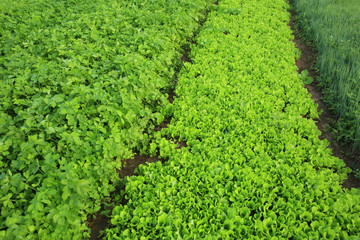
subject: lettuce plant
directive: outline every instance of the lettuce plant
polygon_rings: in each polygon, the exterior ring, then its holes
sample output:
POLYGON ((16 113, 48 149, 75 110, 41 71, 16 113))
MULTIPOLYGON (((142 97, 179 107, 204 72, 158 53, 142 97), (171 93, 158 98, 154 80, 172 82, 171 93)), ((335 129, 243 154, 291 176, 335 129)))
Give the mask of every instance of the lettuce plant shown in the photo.
POLYGON ((0 203, 1 208, 0 225, 0 239, 85 239, 89 237, 89 229, 86 223, 87 217, 100 209, 101 200, 114 190, 118 177, 115 168, 121 168, 121 160, 132 157, 134 152, 146 147, 155 125, 162 121, 167 113, 168 105, 166 90, 171 88, 183 52, 182 47, 186 45, 197 30, 212 2, 208 0, 184 0, 176 1, 154 0, 149 1, 131 0, 127 1, 109 0, 73 1, 32 0, 18 1, 0 1, 0 153, 0 203))
POLYGON ((318 115, 317 108, 304 87, 304 83, 298 74, 295 62, 297 51, 292 40, 293 36, 288 23, 290 19, 289 2, 282 0, 262 0, 248 1, 224 0, 214 6, 191 48, 191 63, 186 63, 181 71, 176 89, 177 96, 173 104, 173 117, 167 128, 162 130, 152 144, 167 161, 163 165, 159 162, 139 167, 138 175, 126 178, 125 196, 129 203, 114 207, 110 228, 106 232, 106 239, 308 239, 357 239, 360 235, 360 190, 345 190, 340 185, 349 171, 343 161, 333 156, 327 142, 319 139, 320 133, 315 124, 318 115), (171 141, 165 142, 170 138, 186 141, 187 146, 179 149, 171 141))

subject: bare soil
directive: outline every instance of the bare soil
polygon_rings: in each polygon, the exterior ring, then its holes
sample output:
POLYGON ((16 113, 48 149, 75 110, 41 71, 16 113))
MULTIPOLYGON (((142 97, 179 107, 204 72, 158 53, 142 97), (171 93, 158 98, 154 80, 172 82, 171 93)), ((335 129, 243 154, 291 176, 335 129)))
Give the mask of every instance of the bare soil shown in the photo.
MULTIPOLYGON (((291 9, 291 19, 289 25, 294 33, 294 41, 296 46, 302 53, 300 58, 295 62, 298 67, 298 71, 300 74, 303 70, 307 70, 309 72, 309 76, 315 80, 311 84, 305 85, 305 87, 311 95, 311 97, 318 106, 318 111, 322 111, 322 113, 316 124, 318 128, 321 132, 320 139, 327 139, 330 143, 329 148, 333 149, 332 150, 333 156, 337 157, 345 161, 346 166, 354 170, 355 169, 360 167, 360 156, 358 152, 351 154, 351 146, 349 145, 340 144, 329 131, 328 126, 333 122, 337 120, 336 116, 329 110, 322 100, 323 96, 318 86, 317 77, 318 79, 319 75, 314 68, 313 65, 316 61, 317 57, 317 53, 315 49, 306 44, 299 38, 299 33, 295 27, 294 17, 294 13, 291 9)), ((356 179, 353 172, 348 175, 348 179, 346 179, 342 185, 345 188, 351 189, 352 187, 359 188, 360 186, 360 180, 356 179)))
POLYGON ((172 104, 174 100, 175 95, 174 91, 170 91, 172 92, 168 93, 168 99, 169 103, 171 103, 172 104))
POLYGON ((106 216, 101 213, 104 209, 104 207, 102 207, 102 209, 96 213, 88 220, 88 224, 91 229, 90 240, 95 240, 100 239, 100 231, 104 230, 109 226, 110 222, 110 218, 106 216))
POLYGON ((188 52, 187 50, 181 58, 182 63, 183 62, 187 62, 192 63, 192 61, 189 55, 190 54, 190 50, 188 50, 188 52))

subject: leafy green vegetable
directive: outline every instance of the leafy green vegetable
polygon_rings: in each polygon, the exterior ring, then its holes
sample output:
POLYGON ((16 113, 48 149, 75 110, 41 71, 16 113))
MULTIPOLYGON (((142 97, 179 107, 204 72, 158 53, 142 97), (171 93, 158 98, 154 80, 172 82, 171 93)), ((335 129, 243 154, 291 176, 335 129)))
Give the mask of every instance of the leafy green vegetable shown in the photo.
POLYGON ((305 85, 310 84, 313 82, 313 78, 308 76, 310 75, 309 74, 307 70, 304 70, 300 73, 302 74, 299 74, 300 79, 304 82, 305 85))
POLYGON ((180 66, 181 47, 187 45, 209 8, 212 0, 191 0, 170 1, 160 0, 142 1, 138 0, 122 1, 114 0, 68 1, 36 0, 14 1, 1 0, 0 5, 0 138, 0 200, 1 206, 0 239, 81 239, 89 237, 89 229, 86 223, 87 216, 99 210, 101 199, 109 195, 118 179, 116 168, 121 168, 121 159, 133 157, 135 151, 145 148, 154 129, 154 125, 160 123, 168 113, 169 105, 165 91, 173 85, 175 70, 180 66))
POLYGON ((327 142, 319 139, 320 132, 315 124, 318 114, 316 107, 306 90, 295 63, 297 51, 292 40, 292 33, 288 25, 290 18, 288 1, 282 0, 259 0, 251 1, 223 0, 213 9, 191 48, 191 63, 186 63, 180 74, 173 109, 173 117, 169 125, 153 138, 151 149, 169 160, 163 164, 159 162, 139 167, 138 176, 127 177, 125 193, 128 203, 114 207, 111 221, 112 227, 107 230, 106 239, 304 239, 357 239, 360 235, 359 221, 360 217, 360 190, 345 190, 340 185, 349 171, 342 160, 332 156, 327 142), (187 143, 187 147, 176 149, 176 144, 167 139, 178 139, 187 143))

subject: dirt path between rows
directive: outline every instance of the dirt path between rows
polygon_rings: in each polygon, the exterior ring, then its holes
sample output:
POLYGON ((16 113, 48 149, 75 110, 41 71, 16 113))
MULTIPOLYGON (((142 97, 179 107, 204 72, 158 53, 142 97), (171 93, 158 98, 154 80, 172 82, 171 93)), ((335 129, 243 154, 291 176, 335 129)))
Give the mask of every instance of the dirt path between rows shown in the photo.
MULTIPOLYGON (((296 46, 302 53, 300 58, 295 62, 299 69, 298 71, 300 74, 303 70, 307 70, 309 72, 309 76, 315 80, 311 84, 305 85, 305 87, 311 95, 311 97, 318 106, 318 110, 322 112, 319 119, 316 124, 318 128, 322 133, 319 139, 327 139, 330 143, 329 148, 331 148, 334 156, 344 160, 345 164, 350 168, 354 170, 360 168, 360 161, 359 152, 351 154, 351 145, 341 145, 334 137, 330 132, 328 128, 331 122, 336 121, 336 118, 326 106, 322 100, 322 94, 317 85, 318 85, 317 79, 319 75, 312 66, 316 61, 317 53, 314 48, 311 47, 306 44, 300 39, 298 30, 295 27, 295 15, 293 10, 291 10, 291 19, 289 25, 294 33, 294 41, 296 46)), ((342 185, 346 188, 350 189, 354 187, 359 189, 360 185, 360 180, 356 179, 353 172, 348 175, 348 179, 346 179, 342 185)))

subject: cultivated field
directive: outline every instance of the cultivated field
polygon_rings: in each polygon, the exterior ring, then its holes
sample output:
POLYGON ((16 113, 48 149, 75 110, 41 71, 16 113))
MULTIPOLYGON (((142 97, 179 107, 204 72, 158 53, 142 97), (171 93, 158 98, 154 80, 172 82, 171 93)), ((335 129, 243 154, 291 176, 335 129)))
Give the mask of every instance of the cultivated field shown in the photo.
POLYGON ((304 85, 312 80, 304 73, 299 75, 295 62, 301 53, 295 47, 293 32, 290 28, 290 4, 284 0, 177 0, 121 0, 78 1, 30 0, 23 1, 0 0, 0 200, 1 204, 0 239, 193 239, 358 239, 360 235, 360 191, 354 188, 350 190, 340 186, 350 171, 342 159, 333 156, 327 140, 319 140, 320 132, 315 124, 320 115, 304 85), (102 234, 98 236, 99 224, 100 211, 110 219, 102 234), (129 169, 136 163, 143 163, 133 174, 129 169))

